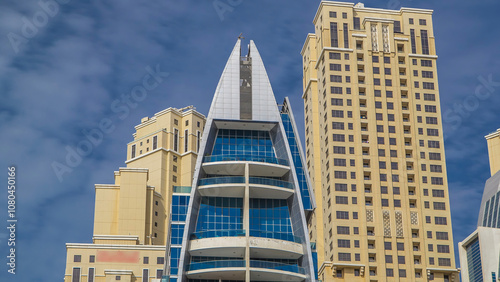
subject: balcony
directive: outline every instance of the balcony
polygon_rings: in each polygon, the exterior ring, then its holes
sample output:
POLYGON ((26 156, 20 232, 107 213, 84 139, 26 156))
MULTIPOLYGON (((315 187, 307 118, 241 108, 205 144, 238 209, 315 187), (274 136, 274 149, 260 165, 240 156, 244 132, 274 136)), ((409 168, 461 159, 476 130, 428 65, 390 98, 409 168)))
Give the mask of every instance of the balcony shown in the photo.
POLYGON ((245 164, 249 162, 250 175, 253 176, 283 177, 290 169, 288 160, 271 157, 247 155, 214 155, 212 156, 205 156, 203 159, 203 169, 208 174, 217 175, 244 175, 245 169, 245 164))
MULTIPOLYGON (((244 280, 245 276, 246 260, 236 259, 234 260, 224 260, 190 263, 187 267, 187 273, 186 274, 189 279, 205 279, 244 280)), ((275 262, 256 260, 250 260, 250 277, 252 281, 302 281, 306 279, 306 272, 304 268, 296 265, 292 265, 275 262)))
POLYGON ((296 265, 292 265, 275 262, 264 261, 256 260, 250 260, 250 279, 253 281, 302 281, 306 279, 306 272, 304 268, 296 265))
POLYGON ((302 242, 300 238, 289 233, 271 232, 262 231, 258 230, 250 230, 249 233, 250 236, 253 237, 268 238, 281 240, 293 242, 301 244, 302 242))
MULTIPOLYGON (((203 178, 198 181, 198 190, 202 196, 219 196, 224 195, 224 197, 243 197, 245 186, 245 176, 226 176, 224 177, 203 178)), ((249 177, 250 197, 255 198, 263 198, 286 199, 294 193, 294 186, 292 182, 275 179, 259 177, 249 177)))
POLYGON ((235 259, 233 260, 220 260, 216 261, 194 262, 190 263, 186 268, 186 274, 189 279, 218 279, 223 278, 227 279, 232 278, 230 279, 245 280, 246 265, 246 261, 242 259, 235 259))

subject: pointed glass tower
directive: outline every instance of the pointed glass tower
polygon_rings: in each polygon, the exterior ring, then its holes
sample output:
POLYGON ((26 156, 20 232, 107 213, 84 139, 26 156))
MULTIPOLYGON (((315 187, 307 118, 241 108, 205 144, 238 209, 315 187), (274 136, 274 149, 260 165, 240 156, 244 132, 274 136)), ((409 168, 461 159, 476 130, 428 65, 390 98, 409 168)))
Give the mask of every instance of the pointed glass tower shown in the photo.
POLYGON ((205 127, 195 170, 179 262, 178 277, 180 281, 315 281, 315 270, 306 221, 315 205, 314 199, 292 113, 287 99, 280 110, 276 102, 263 62, 253 41, 249 43, 247 56, 241 56, 241 40, 238 40, 227 63, 216 90, 205 127))

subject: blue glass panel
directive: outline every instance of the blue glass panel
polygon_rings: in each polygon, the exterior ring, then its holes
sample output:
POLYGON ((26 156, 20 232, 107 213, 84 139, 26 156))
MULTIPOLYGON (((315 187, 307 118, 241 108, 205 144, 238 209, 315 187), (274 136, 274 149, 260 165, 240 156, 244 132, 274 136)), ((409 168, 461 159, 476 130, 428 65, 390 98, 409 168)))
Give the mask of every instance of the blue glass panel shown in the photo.
POLYGON ((181 245, 182 243, 184 228, 184 224, 172 224, 171 227, 171 245, 181 245))
POLYGON ((472 282, 483 282, 481 258, 479 242, 478 238, 476 238, 466 249, 469 277, 469 281, 472 282))
POLYGON ((281 116, 283 124, 290 148, 291 151, 296 173, 298 179, 301 196, 303 204, 305 210, 312 210, 311 196, 309 192, 309 189, 305 172, 298 145, 295 132, 293 130, 293 126, 290 117, 287 113, 282 113, 281 116))
MULTIPOLYGON (((196 232, 200 232, 222 230, 237 230, 239 231, 243 229, 243 199, 239 198, 224 198, 202 197, 200 207, 196 229, 196 232)), ((217 232, 212 234, 217 235, 217 232)))
POLYGON ((250 220, 250 236, 262 237, 293 241, 297 240, 293 235, 288 205, 286 200, 276 199, 250 199, 250 206, 249 210, 250 220))
POLYGON ((223 129, 219 129, 211 155, 214 156, 250 156, 257 157, 255 156, 270 157, 276 157, 269 133, 270 132, 264 131, 236 130, 223 129))
POLYGON ((175 222, 185 222, 188 207, 189 199, 189 195, 173 195, 172 198, 172 221, 175 222))

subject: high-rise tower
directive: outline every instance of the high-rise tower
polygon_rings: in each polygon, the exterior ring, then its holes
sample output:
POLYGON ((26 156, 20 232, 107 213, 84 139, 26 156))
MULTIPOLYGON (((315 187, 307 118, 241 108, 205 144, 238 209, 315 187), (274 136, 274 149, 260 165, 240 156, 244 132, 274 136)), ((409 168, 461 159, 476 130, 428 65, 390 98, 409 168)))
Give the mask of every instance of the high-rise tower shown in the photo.
POLYGON ((464 240, 458 244, 460 257, 462 281, 475 282, 489 281, 496 282, 500 279, 500 165, 500 129, 485 136, 488 146, 489 157, 490 163, 491 177, 486 181, 483 193, 476 230, 464 240))
POLYGON ((134 140, 127 145, 127 166, 114 173, 115 184, 95 184, 95 202, 94 229, 92 243, 77 244, 71 243, 66 244, 67 254, 65 282, 124 281, 140 281, 144 282, 161 281, 165 264, 169 264, 174 278, 181 246, 182 234, 191 183, 205 121, 205 116, 196 111, 192 106, 181 109, 169 108, 160 112, 149 118, 143 118, 140 124, 135 127, 134 140), (165 246, 170 237, 173 255, 170 262, 165 263, 165 246))
POLYGON ((315 279, 313 258, 307 230, 306 219, 314 206, 314 201, 292 114, 287 99, 279 110, 261 58, 254 42, 250 41, 247 55, 241 55, 240 40, 238 40, 229 58, 216 90, 208 116, 196 164, 179 265, 179 281, 311 281, 315 279))
POLYGON ((367 8, 361 3, 322 1, 314 19, 315 33, 308 35, 302 50, 304 67, 303 72, 307 163, 315 189, 317 207, 310 226, 310 237, 317 242, 320 279, 324 281, 394 281, 459 281, 455 266, 452 231, 437 77, 435 42, 432 21, 432 10, 405 8, 394 10, 367 8))

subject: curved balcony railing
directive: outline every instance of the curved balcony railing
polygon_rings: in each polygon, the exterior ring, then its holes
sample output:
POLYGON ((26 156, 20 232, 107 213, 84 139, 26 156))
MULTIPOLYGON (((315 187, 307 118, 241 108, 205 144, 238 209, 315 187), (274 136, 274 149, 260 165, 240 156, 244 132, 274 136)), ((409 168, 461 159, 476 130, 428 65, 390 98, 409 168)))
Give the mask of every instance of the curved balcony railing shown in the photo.
POLYGON ((192 233, 190 239, 193 240, 208 238, 223 237, 238 237, 245 236, 245 230, 211 230, 207 231, 203 231, 192 233))
MULTIPOLYGON (((245 177, 241 176, 229 176, 227 177, 220 177, 204 178, 199 180, 198 185, 201 186, 221 184, 241 184, 245 183, 245 177)), ((259 177, 249 177, 249 184, 257 184, 274 186, 284 188, 293 189, 293 183, 286 181, 275 179, 259 177)))
POLYGON ((187 268, 187 271, 191 271, 204 269, 223 268, 241 267, 245 267, 245 260, 219 260, 215 261, 210 261, 200 262, 190 263, 187 268))
POLYGON ((244 184, 245 182, 245 177, 243 176, 231 176, 227 177, 220 177, 204 178, 199 180, 198 185, 201 186, 209 185, 224 184, 244 184))
POLYGON ((284 159, 280 159, 273 157, 260 156, 250 155, 213 155, 209 156, 205 156, 203 160, 204 163, 214 162, 233 161, 244 161, 261 162, 289 166, 289 164, 288 160, 284 159))
POLYGON ((193 187, 189 186, 173 186, 173 192, 176 193, 189 193, 191 192, 191 188, 193 187))
POLYGON ((274 186, 291 189, 293 189, 293 183, 291 182, 275 179, 266 178, 258 177, 249 177, 249 183, 252 184, 257 184, 274 186))
POLYGON ((266 238, 282 240, 287 241, 295 242, 300 244, 302 241, 300 238, 289 233, 271 232, 256 230, 250 230, 249 232, 249 236, 254 237, 266 238))
POLYGON ((258 268, 262 268, 269 269, 285 271, 297 273, 306 275, 305 274, 306 272, 304 268, 296 265, 291 265, 282 263, 265 261, 255 260, 250 260, 250 267, 258 268))

